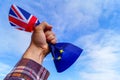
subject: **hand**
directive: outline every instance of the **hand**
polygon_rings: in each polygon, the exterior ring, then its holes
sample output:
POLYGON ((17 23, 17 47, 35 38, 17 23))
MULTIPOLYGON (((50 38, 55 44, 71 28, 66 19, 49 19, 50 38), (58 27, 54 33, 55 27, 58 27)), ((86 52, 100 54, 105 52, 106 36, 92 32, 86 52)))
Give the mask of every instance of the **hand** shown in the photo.
POLYGON ((32 35, 31 43, 29 47, 24 54, 23 57, 24 58, 32 59, 32 60, 36 61, 36 62, 41 64, 44 58, 49 52, 49 48, 48 43, 56 44, 54 43, 56 43, 56 39, 55 35, 52 31, 52 26, 45 22, 42 22, 40 25, 36 26, 32 35))
MULTIPOLYGON (((56 39, 55 35, 52 31, 52 26, 48 24, 45 22, 44 22, 42 23, 36 27, 33 33, 32 38, 32 44, 36 46, 38 48, 40 48, 44 51, 46 52, 44 53, 48 53, 49 51, 48 43, 56 44, 54 43, 56 43, 56 39)), ((43 54, 45 55, 47 54, 43 54)))

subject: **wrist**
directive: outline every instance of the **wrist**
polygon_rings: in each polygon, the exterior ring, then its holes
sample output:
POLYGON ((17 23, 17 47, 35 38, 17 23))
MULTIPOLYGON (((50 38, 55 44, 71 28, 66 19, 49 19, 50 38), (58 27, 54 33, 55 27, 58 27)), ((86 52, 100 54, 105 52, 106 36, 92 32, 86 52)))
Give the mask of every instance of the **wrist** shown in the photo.
POLYGON ((24 54, 23 57, 24 58, 30 59, 40 64, 42 64, 43 60, 48 52, 44 49, 40 48, 42 47, 36 47, 32 42, 29 47, 24 54))

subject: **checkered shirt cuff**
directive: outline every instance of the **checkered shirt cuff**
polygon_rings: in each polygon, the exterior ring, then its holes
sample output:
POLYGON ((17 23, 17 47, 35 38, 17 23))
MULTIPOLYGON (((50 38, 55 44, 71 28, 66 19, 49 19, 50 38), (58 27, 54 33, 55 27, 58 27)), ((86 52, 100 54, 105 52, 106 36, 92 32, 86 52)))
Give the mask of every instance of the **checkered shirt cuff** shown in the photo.
POLYGON ((47 80, 47 79, 49 75, 50 74, 48 70, 47 70, 41 65, 32 60, 23 58, 23 59, 20 60, 16 65, 12 71, 8 74, 4 80, 47 80))

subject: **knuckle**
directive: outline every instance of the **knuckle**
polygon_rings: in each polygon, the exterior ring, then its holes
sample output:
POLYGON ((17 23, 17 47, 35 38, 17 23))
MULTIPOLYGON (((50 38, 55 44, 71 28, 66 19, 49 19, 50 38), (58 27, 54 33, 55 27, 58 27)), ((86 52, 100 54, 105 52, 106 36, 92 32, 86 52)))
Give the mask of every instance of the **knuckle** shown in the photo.
POLYGON ((43 29, 42 28, 41 26, 37 26, 35 29, 35 31, 39 31, 43 29))
POLYGON ((40 24, 46 24, 48 23, 44 21, 40 24))

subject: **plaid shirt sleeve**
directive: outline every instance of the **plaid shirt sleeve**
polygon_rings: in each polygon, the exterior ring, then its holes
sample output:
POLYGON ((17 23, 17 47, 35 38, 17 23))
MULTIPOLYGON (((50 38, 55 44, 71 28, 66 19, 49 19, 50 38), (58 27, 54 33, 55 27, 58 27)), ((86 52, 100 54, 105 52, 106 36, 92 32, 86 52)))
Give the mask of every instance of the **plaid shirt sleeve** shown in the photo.
POLYGON ((33 61, 34 60, 27 59, 23 58, 25 59, 21 59, 16 65, 12 71, 8 74, 4 80, 47 80, 48 76, 49 76, 49 72, 41 65, 33 61))

